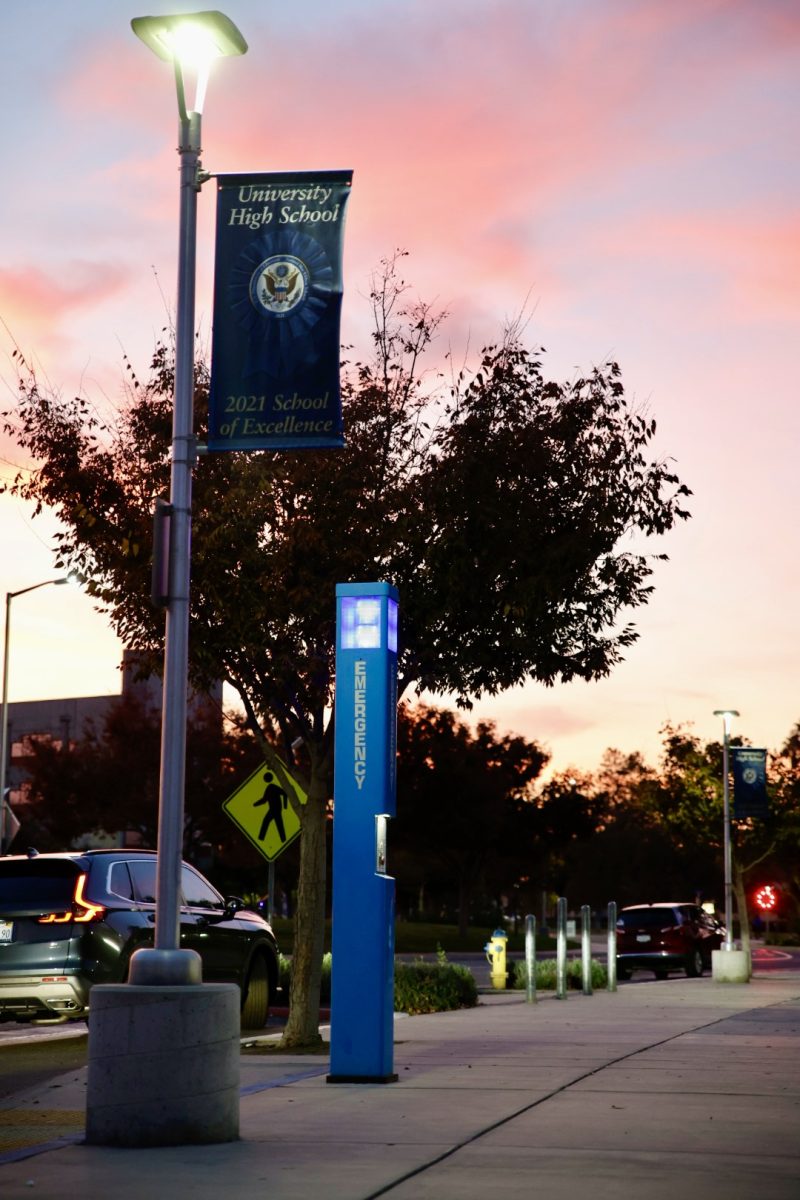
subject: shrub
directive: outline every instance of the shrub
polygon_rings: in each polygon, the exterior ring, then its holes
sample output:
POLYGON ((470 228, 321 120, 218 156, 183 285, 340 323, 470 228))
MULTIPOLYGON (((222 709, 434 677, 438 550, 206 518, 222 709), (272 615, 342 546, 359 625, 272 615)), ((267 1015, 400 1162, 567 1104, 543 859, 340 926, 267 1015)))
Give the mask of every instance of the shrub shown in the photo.
POLYGON ((466 967, 440 961, 433 963, 419 961, 411 963, 395 963, 394 1006, 396 1010, 412 1014, 417 1014, 452 1010, 464 1007, 472 1007, 477 1004, 478 995, 474 977, 466 967))
POLYGON ((764 940, 764 944, 778 947, 783 946, 795 947, 800 945, 800 933, 796 932, 792 933, 788 932, 771 932, 765 935, 764 940))
MULTIPOLYGON (((536 988, 544 990, 556 990, 556 960, 552 959, 536 960, 536 988)), ((523 961, 511 960, 508 986, 515 989, 525 989, 527 985, 527 964, 523 961)), ((567 963, 567 988, 575 990, 582 989, 582 968, 580 959, 570 959, 567 963)), ((592 958, 590 966, 592 988, 598 990, 607 987, 607 972, 605 966, 592 958)))
MULTIPOLYGON (((466 967, 448 963, 445 953, 437 947, 437 962, 396 963, 394 974, 394 1010, 414 1014, 442 1011, 475 1006, 479 1000, 474 977, 466 967)), ((329 1004, 331 995, 331 954, 327 953, 323 957, 320 1000, 322 1004, 329 1004)), ((287 1000, 290 994, 291 974, 291 960, 279 954, 279 984, 287 1000)))

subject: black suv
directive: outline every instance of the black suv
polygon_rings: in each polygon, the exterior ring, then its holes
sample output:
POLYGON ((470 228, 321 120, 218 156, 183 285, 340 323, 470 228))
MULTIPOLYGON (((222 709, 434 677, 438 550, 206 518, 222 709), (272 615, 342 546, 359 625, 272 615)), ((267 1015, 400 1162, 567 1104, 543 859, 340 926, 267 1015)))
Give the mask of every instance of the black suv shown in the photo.
POLYGON ((667 902, 625 907, 619 911, 616 929, 617 975, 620 980, 628 979, 632 970, 640 968, 653 970, 657 979, 665 979, 670 971, 683 969, 689 977, 700 977, 711 965, 711 953, 722 945, 726 930, 716 917, 706 912, 699 905, 683 902, 667 902))
MULTIPOLYGON (((126 981, 131 954, 140 947, 153 945, 155 923, 156 855, 153 851, 119 850, 92 850, 0 857, 0 1020, 60 1021, 87 1016, 92 985, 126 981)), ((263 1028, 278 980, 278 948, 271 928, 260 915, 246 910, 239 898, 224 899, 193 866, 183 863, 181 879, 180 945, 200 952, 205 982, 235 982, 242 992, 242 1028, 263 1028)))

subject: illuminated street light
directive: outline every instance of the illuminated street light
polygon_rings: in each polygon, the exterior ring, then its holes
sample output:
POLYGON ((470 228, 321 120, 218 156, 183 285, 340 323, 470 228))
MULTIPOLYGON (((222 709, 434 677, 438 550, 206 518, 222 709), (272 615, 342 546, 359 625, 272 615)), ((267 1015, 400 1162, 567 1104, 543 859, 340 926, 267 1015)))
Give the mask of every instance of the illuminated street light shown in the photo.
POLYGON ((58 586, 70 582, 68 578, 63 577, 44 581, 17 591, 6 593, 2 697, 2 708, 0 718, 0 855, 5 854, 6 826, 6 789, 8 746, 8 684, 10 637, 11 602, 17 597, 46 586, 54 585, 58 586))
POLYGON ((731 719, 740 715, 736 709, 714 710, 714 715, 723 719, 723 808, 724 830, 724 890, 726 935, 722 950, 733 950, 732 927, 733 918, 732 897, 732 861, 730 815, 729 770, 729 752, 731 719))
POLYGON ((231 20, 218 11, 134 18, 131 23, 134 32, 158 57, 174 65, 179 114, 180 211, 169 535, 169 585, 166 600, 166 620, 159 806, 156 926, 154 948, 137 951, 132 957, 129 979, 132 983, 165 984, 195 983, 201 981, 200 958, 195 952, 179 949, 180 881, 183 838, 188 657, 191 504, 192 471, 197 456, 193 426, 194 344, 197 195, 203 180, 200 162, 202 109, 209 66, 215 58, 245 54, 248 45, 231 20), (197 94, 193 110, 186 110, 184 75, 186 70, 197 72, 197 94))
POLYGON ((210 64, 217 58, 244 54, 247 50, 247 44, 238 29, 228 17, 216 10, 197 13, 153 16, 134 18, 131 23, 134 32, 158 57, 173 64, 175 72, 179 112, 182 123, 190 117, 185 104, 184 71, 188 68, 197 72, 197 90, 193 113, 201 115, 210 64))

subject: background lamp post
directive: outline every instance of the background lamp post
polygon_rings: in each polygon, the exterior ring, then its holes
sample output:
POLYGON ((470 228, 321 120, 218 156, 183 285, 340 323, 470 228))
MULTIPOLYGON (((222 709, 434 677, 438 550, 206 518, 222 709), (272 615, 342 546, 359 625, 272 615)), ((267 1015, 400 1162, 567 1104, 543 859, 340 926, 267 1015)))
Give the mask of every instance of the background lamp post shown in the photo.
POLYGON ((63 585, 70 581, 66 578, 55 578, 12 592, 6 593, 2 692, 2 710, 0 718, 0 854, 5 854, 6 828, 6 791, 8 748, 8 684, 10 637, 11 602, 14 598, 50 585, 63 585))
POLYGON ((196 457, 193 418, 195 287, 197 195, 203 180, 200 163, 201 139, 201 114, 209 65, 215 58, 246 53, 247 44, 235 25, 219 11, 144 17, 132 19, 132 30, 156 55, 174 65, 179 114, 180 198, 178 277, 170 500, 169 577, 166 618, 159 809, 156 926, 154 948, 138 951, 132 957, 130 977, 131 983, 179 983, 201 982, 200 959, 193 951, 180 951, 180 876, 183 841, 188 654, 191 508, 192 472, 196 457), (183 72, 188 68, 197 72, 197 94, 193 110, 187 111, 183 72))
POLYGON ((714 710, 714 715, 723 718, 723 805, 724 833, 724 891, 726 936, 722 948, 729 951, 733 949, 732 930, 733 926, 732 887, 732 858, 730 812, 729 764, 730 727, 732 718, 740 716, 736 709, 714 710))

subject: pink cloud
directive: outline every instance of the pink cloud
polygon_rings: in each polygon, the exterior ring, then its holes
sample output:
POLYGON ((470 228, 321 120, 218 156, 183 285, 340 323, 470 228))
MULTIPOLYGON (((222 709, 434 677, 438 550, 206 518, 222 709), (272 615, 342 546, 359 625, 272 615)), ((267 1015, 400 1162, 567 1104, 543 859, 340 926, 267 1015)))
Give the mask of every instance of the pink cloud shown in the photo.
MULTIPOLYGON (((302 30, 302 53, 254 6, 237 15, 252 47, 243 59, 219 65, 204 120, 204 164, 215 171, 353 166, 355 183, 348 221, 347 258, 349 286, 363 288, 370 269, 397 244, 412 250, 410 277, 419 291, 455 312, 459 334, 496 320, 498 306, 509 315, 545 294, 551 307, 574 293, 574 270, 609 272, 608 258, 620 248, 677 259, 697 253, 722 273, 727 272, 733 247, 720 245, 718 259, 674 217, 670 228, 654 215, 602 215, 609 188, 656 169, 656 179, 706 151, 683 133, 714 95, 724 97, 752 68, 800 41, 800 16, 793 4, 761 6, 730 0, 646 0, 578 5, 573 12, 517 0, 494 3, 446 0, 435 6, 415 0, 388 21, 384 5, 349 15, 346 26, 323 14, 302 30), (566 210, 573 210, 563 229, 553 229, 566 210)), ((102 129, 103 147, 85 171, 95 199, 84 219, 109 246, 124 228, 127 248, 148 244, 147 268, 175 238, 175 102, 170 72, 129 35, 115 30, 112 40, 83 48, 80 71, 64 81, 59 96, 85 141, 87 121, 102 129)), ((788 298, 789 275, 778 261, 753 254, 748 280, 761 279, 751 294, 788 298)), ((712 235, 719 228, 716 211, 704 217, 712 235)), ((210 184, 201 205, 210 208, 210 184)))
MULTIPOLYGON (((800 38, 800 20, 790 4, 759 6, 731 0, 655 0, 581 6, 570 16, 539 11, 526 0, 486 4, 451 0, 437 6, 412 2, 389 24, 383 6, 350 16, 344 29, 323 18, 303 31, 302 56, 276 40, 266 16, 252 12, 251 51, 244 59, 220 65, 205 122, 208 166, 213 170, 310 168, 342 164, 355 167, 357 195, 350 212, 370 261, 392 244, 422 244, 435 263, 482 243, 494 270, 527 286, 542 267, 529 231, 563 201, 655 156, 683 156, 687 149, 654 136, 653 122, 673 122, 727 80, 737 81, 746 65, 800 38)), ((169 72, 130 37, 124 44, 116 32, 113 47, 99 41, 82 53, 81 71, 66 82, 62 98, 76 115, 122 118, 137 142, 160 148, 171 135, 174 100, 169 72)), ((121 172, 133 171, 134 188, 153 179, 149 166, 123 163, 121 172)))
POLYGON ((58 98, 59 103, 73 118, 89 120, 94 124, 110 118, 116 125, 122 118, 127 130, 144 131, 155 122, 178 121, 171 67, 157 61, 131 34, 127 37, 116 28, 104 36, 99 34, 82 47, 78 68, 70 74, 66 73, 61 77, 58 98), (98 97, 102 97, 102 104, 98 105, 98 97))
POLYGON ((798 34, 799 24, 786 9, 780 28, 745 5, 718 2, 665 4, 659 3, 592 7, 552 31, 524 3, 456 7, 411 5, 393 37, 386 37, 385 13, 378 10, 348 23, 347 40, 332 50, 328 27, 304 40, 302 69, 295 55, 271 55, 265 84, 264 65, 256 56, 237 65, 242 87, 226 89, 214 127, 225 131, 224 146, 210 140, 221 168, 353 165, 356 172, 350 223, 358 238, 360 267, 398 243, 420 251, 422 285, 435 284, 448 304, 469 278, 503 280, 522 298, 530 287, 553 289, 559 284, 545 247, 537 247, 534 234, 562 205, 604 190, 613 179, 649 163, 678 162, 702 152, 689 141, 659 136, 658 126, 670 128, 703 105, 708 94, 739 82, 744 69, 798 34), (721 34, 726 53, 715 54, 711 46, 721 34))
POLYGON ((107 265, 72 261, 46 273, 37 269, 17 270, 0 268, 0 310, 7 325, 13 329, 16 320, 40 320, 46 312, 48 320, 58 322, 77 309, 84 309, 101 303, 123 290, 129 281, 128 271, 107 265))
MULTIPOLYGON (((689 213, 679 216, 661 212, 604 226, 601 232, 588 232, 581 253, 590 260, 616 264, 618 272, 626 264, 638 263, 643 270, 691 274, 714 299, 708 318, 715 320, 797 320, 797 281, 800 276, 800 222, 793 214, 749 209, 743 211, 689 213)), ((685 292, 676 301, 685 305, 685 292)))

